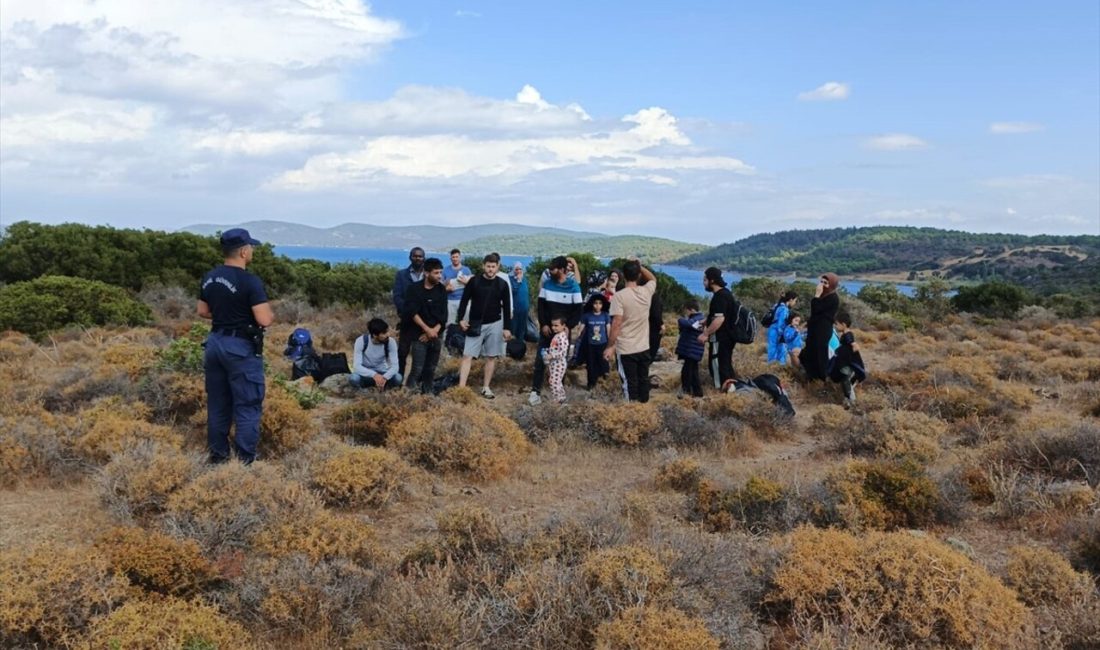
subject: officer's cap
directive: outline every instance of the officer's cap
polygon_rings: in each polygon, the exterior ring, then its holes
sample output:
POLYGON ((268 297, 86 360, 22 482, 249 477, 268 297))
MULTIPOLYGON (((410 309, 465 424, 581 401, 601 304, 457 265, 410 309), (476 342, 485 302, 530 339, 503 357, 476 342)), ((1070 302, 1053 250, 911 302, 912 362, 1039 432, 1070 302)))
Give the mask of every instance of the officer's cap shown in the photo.
POLYGON ((260 246, 261 242, 252 238, 247 230, 242 228, 233 228, 222 232, 220 240, 221 246, 224 251, 232 251, 240 248, 246 245, 260 246))

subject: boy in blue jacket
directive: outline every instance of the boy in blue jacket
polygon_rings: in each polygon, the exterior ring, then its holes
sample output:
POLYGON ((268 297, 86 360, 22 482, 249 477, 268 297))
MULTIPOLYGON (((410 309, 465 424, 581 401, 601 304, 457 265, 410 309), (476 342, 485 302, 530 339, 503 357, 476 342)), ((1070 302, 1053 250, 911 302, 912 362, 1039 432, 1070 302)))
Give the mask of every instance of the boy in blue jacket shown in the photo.
POLYGON ((690 300, 681 308, 682 317, 678 319, 679 337, 676 349, 676 354, 683 362, 681 373, 681 389, 684 395, 691 395, 695 397, 703 397, 699 373, 699 364, 703 357, 704 351, 704 345, 698 341, 699 333, 703 330, 705 317, 699 310, 698 301, 690 300))

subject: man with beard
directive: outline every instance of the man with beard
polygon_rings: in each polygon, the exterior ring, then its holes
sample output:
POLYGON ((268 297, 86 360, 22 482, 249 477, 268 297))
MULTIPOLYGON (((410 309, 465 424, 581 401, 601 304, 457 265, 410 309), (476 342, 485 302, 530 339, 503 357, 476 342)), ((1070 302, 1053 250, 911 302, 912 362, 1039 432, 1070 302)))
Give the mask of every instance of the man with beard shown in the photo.
MULTIPOLYGON (((401 269, 396 272, 392 296, 393 305, 400 318, 404 313, 405 296, 409 287, 424 280, 424 273, 425 251, 419 247, 415 247, 410 250, 409 256, 410 264, 407 268, 401 269)), ((399 327, 398 352, 398 372, 404 377, 408 377, 405 373, 406 360, 411 348, 412 344, 421 334, 420 329, 414 326, 410 327, 405 319, 401 318, 399 327)))

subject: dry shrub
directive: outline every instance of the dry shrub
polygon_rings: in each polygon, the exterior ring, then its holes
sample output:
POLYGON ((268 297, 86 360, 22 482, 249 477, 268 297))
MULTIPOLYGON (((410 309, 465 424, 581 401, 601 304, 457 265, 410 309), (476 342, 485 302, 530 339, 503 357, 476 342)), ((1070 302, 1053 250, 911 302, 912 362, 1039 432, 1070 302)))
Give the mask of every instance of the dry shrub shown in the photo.
POLYGON ((0 416, 0 486, 13 486, 20 480, 44 477, 60 481, 79 477, 83 459, 74 449, 73 441, 78 430, 77 421, 69 416, 52 414, 39 408, 24 413, 0 416))
POLYGON ((274 467, 262 462, 256 462, 248 466, 232 462, 213 467, 170 496, 168 502, 166 524, 177 536, 194 538, 208 553, 228 548, 246 548, 256 533, 271 521, 283 517, 309 517, 322 507, 317 497, 299 483, 288 481, 282 477, 274 467))
POLYGON ((1100 484, 1100 424, 1086 421, 1073 422, 1064 417, 1063 422, 1049 422, 1037 430, 1024 426, 1019 429, 994 456, 994 460, 1000 460, 1029 472, 1047 475, 1059 479, 1075 480, 1086 479, 1092 487, 1100 484))
POLYGON ((190 373, 167 371, 157 371, 144 376, 139 387, 139 394, 143 402, 150 406, 152 421, 164 424, 179 424, 204 425, 206 416, 206 396, 203 376, 190 373))
POLYGON ((199 462, 195 456, 186 454, 173 447, 152 441, 144 441, 112 456, 110 460, 95 477, 100 499, 116 517, 124 520, 134 517, 139 517, 162 512, 170 495, 185 485, 198 472, 199 462))
POLYGON ((203 648, 245 648, 251 645, 250 636, 240 624, 228 619, 212 606, 171 597, 130 601, 95 624, 89 638, 91 647, 126 648, 168 648, 184 650, 203 648))
POLYGON ((302 447, 315 437, 317 431, 314 423, 308 412, 301 407, 296 399, 284 388, 269 381, 267 386, 260 426, 260 450, 264 455, 280 456, 302 447))
POLYGON ((671 581, 666 567, 655 554, 642 546, 627 545, 598 550, 590 554, 580 566, 580 576, 592 594, 593 605, 609 616, 629 607, 658 602, 666 597, 671 587, 671 581))
POLYGON ((919 528, 936 522, 940 497, 938 487, 929 477, 923 468, 910 460, 902 461, 852 461, 831 473, 826 479, 825 486, 834 502, 825 507, 831 512, 823 513, 826 522, 838 522, 854 530, 872 529, 919 528))
POLYGON ((441 397, 444 401, 449 402, 467 405, 477 404, 483 401, 481 397, 469 386, 454 386, 442 393, 441 397))
POLYGON ((703 476, 703 471, 698 461, 693 458, 672 456, 660 464, 654 480, 658 487, 666 487, 683 492, 694 490, 703 476))
POLYGON ((372 604, 371 628, 362 634, 361 646, 389 650, 401 650, 407 648, 475 648, 480 625, 479 616, 470 597, 457 596, 451 589, 453 566, 427 567, 413 575, 393 577, 379 589, 379 598, 372 604))
POLYGON ((30 551, 0 550, 0 643, 6 647, 41 645, 45 647, 76 647, 92 620, 109 612, 123 602, 129 589, 126 579, 112 572, 106 559, 81 547, 41 546, 30 551))
POLYGON ((947 431, 944 422, 921 413, 889 410, 875 412, 862 416, 852 418, 847 427, 836 429, 832 435, 833 448, 837 452, 897 459, 911 458, 923 462, 929 462, 938 456, 940 449, 939 441, 947 431))
POLYGON ((837 404, 826 404, 821 406, 814 412, 808 433, 817 436, 827 435, 834 436, 847 433, 851 429, 854 417, 852 413, 837 404))
POLYGON ((593 641, 592 636, 600 619, 591 604, 591 594, 577 576, 577 567, 553 559, 528 566, 521 567, 512 573, 494 596, 493 607, 489 608, 490 618, 483 626, 501 630, 496 639, 487 639, 484 647, 539 648, 591 648, 593 641))
POLYGON ((95 544, 95 548, 107 558, 112 569, 128 578, 131 583, 148 591, 169 595, 185 597, 195 594, 203 589, 218 577, 214 566, 202 556, 198 544, 193 540, 177 540, 155 531, 149 531, 136 527, 117 527, 102 535, 95 544))
POLYGON ((336 640, 326 640, 332 634, 345 635, 362 626, 365 607, 377 598, 378 575, 374 570, 344 559, 338 559, 315 562, 302 554, 294 553, 281 558, 258 558, 247 563, 242 574, 234 584, 234 591, 225 596, 225 609, 237 619, 251 621, 255 628, 303 638, 296 642, 283 638, 281 647, 336 647, 336 640))
POLYGON ((993 647, 1001 648, 1030 647, 1030 614, 1012 592, 971 560, 934 540, 903 533, 870 533, 861 538, 842 531, 801 528, 788 536, 780 564, 771 577, 771 588, 763 601, 789 620, 811 628, 842 624, 860 634, 883 633, 894 646, 941 644, 950 648, 993 647))
POLYGON ((1015 589, 1024 603, 1030 606, 1049 605, 1084 600, 1092 594, 1094 588, 1089 577, 1074 570, 1067 560, 1054 552, 1041 548, 1018 546, 1009 549, 1010 558, 1006 568, 1006 583, 1015 589))
POLYGON ((109 346, 102 352, 100 372, 122 372, 132 380, 136 380, 151 369, 155 365, 157 358, 157 349, 149 345, 143 345, 135 343, 123 342, 109 346))
POLYGON ((337 452, 317 467, 312 476, 312 484, 320 490, 323 499, 330 505, 355 507, 384 506, 399 498, 406 489, 406 483, 412 478, 413 470, 400 456, 386 449, 345 445, 344 449, 337 452))
POLYGON ((1064 356, 1052 356, 1040 363, 1038 373, 1041 377, 1050 378, 1055 378, 1074 383, 1089 381, 1100 381, 1100 358, 1075 358, 1064 356))
POLYGON ((1075 556, 1075 564, 1084 569, 1090 571, 1095 577, 1100 578, 1100 513, 1094 513, 1092 517, 1082 525, 1078 526, 1074 536, 1073 549, 1075 556))
POLYGON ((0 364, 7 364, 11 362, 25 361, 35 354, 37 346, 30 338, 20 332, 10 331, 0 332, 0 364))
POLYGON ((596 632, 595 649, 602 650, 718 650, 719 644, 700 620, 694 619, 675 609, 651 607, 633 607, 619 613, 615 618, 600 625, 596 632))
MULTIPOLYGON (((718 447, 723 441, 727 431, 739 429, 741 425, 739 421, 731 419, 711 419, 703 416, 692 408, 686 399, 671 403, 658 403, 663 435, 668 439, 660 442, 677 447, 718 447)), ((651 442, 658 442, 656 438, 651 442)))
POLYGON ((147 419, 151 412, 143 403, 125 403, 117 398, 107 398, 79 415, 82 425, 81 430, 74 442, 76 452, 95 462, 104 463, 114 454, 120 452, 141 441, 154 441, 163 445, 179 448, 182 444, 182 438, 169 427, 150 423, 147 419))
POLYGON ((327 420, 327 426, 332 433, 349 438, 361 444, 380 446, 385 445, 390 432, 413 414, 423 411, 439 402, 435 399, 406 391, 387 391, 381 394, 367 393, 352 403, 333 412, 327 420))
POLYGON ((265 528, 255 538, 254 549, 278 559, 294 554, 302 554, 314 562, 337 559, 345 559, 367 566, 374 566, 386 555, 378 544, 374 531, 369 525, 357 517, 339 515, 326 510, 320 510, 307 517, 289 517, 265 528))
POLYGON ((528 406, 524 401, 513 414, 513 419, 530 440, 538 444, 551 440, 561 440, 583 438, 594 440, 598 439, 598 435, 594 430, 594 423, 600 416, 602 405, 597 409, 588 404, 576 401, 558 404, 548 400, 535 407, 528 406))
POLYGON ((655 404, 647 403, 626 402, 606 405, 600 409, 599 416, 594 423, 597 433, 604 439, 613 443, 626 446, 636 446, 641 444, 660 430, 661 417, 655 404))
POLYGON ((695 491, 692 506, 693 514, 701 519, 710 531, 728 531, 736 524, 753 533, 786 528, 790 499, 787 489, 782 484, 756 475, 750 477, 742 487, 731 490, 723 490, 714 483, 706 480, 700 481, 695 491))
POLYGON ((410 416, 397 426, 390 434, 387 444, 407 460, 430 470, 446 473, 460 473, 477 480, 493 480, 509 474, 530 450, 530 445, 514 421, 488 409, 457 404, 446 408, 438 407, 410 416))
POLYGON ((496 553, 506 549, 507 540, 498 524, 489 512, 479 507, 458 506, 447 510, 439 514, 436 521, 438 534, 435 540, 420 543, 407 554, 402 563, 405 570, 455 559, 464 560, 496 553))

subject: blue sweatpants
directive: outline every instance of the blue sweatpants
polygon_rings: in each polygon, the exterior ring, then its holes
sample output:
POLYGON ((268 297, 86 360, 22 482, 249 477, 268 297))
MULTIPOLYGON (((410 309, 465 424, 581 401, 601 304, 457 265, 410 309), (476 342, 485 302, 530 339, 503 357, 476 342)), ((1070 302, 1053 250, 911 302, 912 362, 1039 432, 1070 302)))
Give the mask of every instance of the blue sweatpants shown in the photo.
POLYGON ((207 428, 210 459, 214 462, 226 461, 230 458, 229 437, 230 426, 235 423, 234 449, 241 462, 250 463, 256 458, 265 388, 262 358, 255 356, 252 342, 246 339, 213 332, 207 339, 204 358, 205 382, 208 404, 207 428))
POLYGON ((780 339, 780 331, 774 327, 770 327, 767 331, 767 345, 768 363, 772 362, 785 363, 784 352, 780 339))

